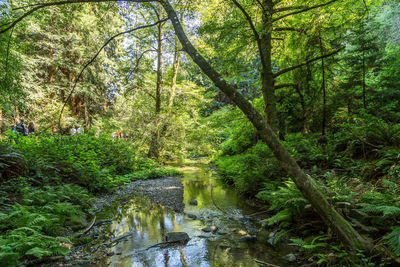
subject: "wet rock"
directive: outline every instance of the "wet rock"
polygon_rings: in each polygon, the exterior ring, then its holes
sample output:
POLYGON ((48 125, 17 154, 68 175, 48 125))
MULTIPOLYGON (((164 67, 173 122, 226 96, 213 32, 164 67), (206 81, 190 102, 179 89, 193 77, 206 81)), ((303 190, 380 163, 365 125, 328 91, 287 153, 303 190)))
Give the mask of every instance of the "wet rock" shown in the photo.
POLYGON ((90 265, 91 261, 89 260, 75 260, 74 263, 75 266, 86 266, 90 265))
POLYGON ((244 236, 248 235, 248 233, 246 231, 242 230, 238 230, 238 234, 244 236))
POLYGON ((278 236, 277 232, 271 232, 269 235, 268 240, 267 242, 271 245, 275 245, 275 242, 278 237, 278 236))
POLYGON ((293 254, 293 253, 289 253, 291 254, 288 254, 282 257, 282 259, 286 260, 290 262, 294 262, 298 260, 297 259, 296 255, 293 254))
POLYGON ((187 233, 183 232, 170 232, 166 234, 166 241, 169 242, 180 242, 185 243, 189 241, 190 239, 187 233))
POLYGON ((251 218, 249 217, 242 217, 238 219, 240 220, 238 221, 241 221, 243 223, 247 223, 251 221, 251 218))
POLYGON ((239 241, 244 242, 253 242, 258 240, 257 236, 253 235, 248 235, 244 236, 240 238, 239 237, 239 241))
POLYGON ((187 216, 191 219, 195 219, 193 220, 197 219, 197 216, 194 214, 187 214, 187 216))
POLYGON ((213 225, 212 226, 208 226, 202 229, 203 232, 213 232, 213 233, 217 231, 218 229, 219 228, 213 225))
POLYGON ((189 203, 189 205, 196 206, 198 205, 198 201, 196 200, 191 200, 189 203))

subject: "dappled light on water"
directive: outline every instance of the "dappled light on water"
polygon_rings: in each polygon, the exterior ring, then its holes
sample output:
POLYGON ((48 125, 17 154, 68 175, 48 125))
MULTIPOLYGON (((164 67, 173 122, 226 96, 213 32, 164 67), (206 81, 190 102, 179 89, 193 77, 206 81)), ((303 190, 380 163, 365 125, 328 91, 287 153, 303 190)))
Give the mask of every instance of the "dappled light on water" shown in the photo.
POLYGON ((108 262, 110 266, 259 266, 254 260, 256 259, 275 264, 280 264, 284 250, 276 251, 267 245, 267 233, 260 226, 257 221, 244 218, 244 214, 250 214, 256 211, 247 204, 245 200, 228 187, 223 185, 205 165, 195 165, 191 166, 183 166, 184 177, 180 178, 184 186, 184 196, 185 210, 184 214, 175 213, 169 209, 152 203, 144 197, 134 196, 124 205, 118 203, 98 215, 103 218, 114 217, 109 229, 112 239, 116 241, 110 249, 110 256, 108 262), (191 239, 185 244, 164 244, 168 232, 186 232, 191 239), (249 242, 244 242, 240 240, 244 233, 257 234, 258 240, 249 242), (211 225, 217 226, 218 230, 214 232, 205 232, 201 230, 211 225), (197 205, 189 205, 192 201, 197 201, 197 205))

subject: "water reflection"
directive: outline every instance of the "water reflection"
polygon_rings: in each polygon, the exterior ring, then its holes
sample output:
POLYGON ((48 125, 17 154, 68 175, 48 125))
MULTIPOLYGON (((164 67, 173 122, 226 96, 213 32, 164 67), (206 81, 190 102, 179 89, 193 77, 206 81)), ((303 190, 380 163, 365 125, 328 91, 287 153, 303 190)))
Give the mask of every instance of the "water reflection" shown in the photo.
POLYGON ((278 265, 283 254, 274 251, 266 245, 266 239, 260 235, 257 242, 248 243, 239 241, 240 236, 235 229, 244 229, 248 231, 258 231, 260 226, 256 223, 243 223, 239 218, 254 211, 242 198, 229 188, 222 185, 204 165, 183 166, 184 175, 182 182, 184 186, 184 194, 185 212, 195 215, 202 220, 191 219, 183 214, 177 214, 168 209, 152 203, 142 197, 133 197, 126 205, 113 207, 101 213, 98 218, 107 218, 114 217, 113 222, 109 227, 114 241, 122 237, 126 237, 110 249, 115 253, 109 260, 110 266, 234 266, 258 266, 253 259, 257 259, 278 265), (187 232, 191 239, 186 245, 170 246, 166 248, 161 246, 151 247, 164 241, 167 232, 187 232), (217 225, 220 229, 220 234, 204 233, 201 229, 210 224, 217 225), (192 206, 188 204, 192 200, 197 200, 198 206, 192 206))

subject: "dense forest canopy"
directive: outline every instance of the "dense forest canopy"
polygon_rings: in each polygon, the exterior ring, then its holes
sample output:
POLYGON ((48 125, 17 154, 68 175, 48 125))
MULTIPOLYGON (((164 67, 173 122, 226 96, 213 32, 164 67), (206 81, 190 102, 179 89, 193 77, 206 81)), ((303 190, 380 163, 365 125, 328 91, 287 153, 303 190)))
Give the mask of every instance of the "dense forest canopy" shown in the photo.
MULTIPOLYGON (((398 200, 400 137, 398 132, 400 119, 400 4, 394 0, 313 0, 236 0, 124 1, 88 0, 43 1, 7 1, 0 2, 0 118, 2 183, 6 184, 19 177, 31 177, 27 186, 37 186, 49 183, 50 165, 57 169, 56 176, 93 194, 108 190, 134 179, 161 176, 172 171, 156 165, 168 160, 209 157, 226 182, 248 197, 257 197, 276 213, 265 221, 267 227, 278 227, 282 233, 301 223, 309 203, 315 213, 334 234, 341 244, 351 260, 365 260, 374 248, 383 260, 386 256, 395 260, 400 254, 398 218, 400 207, 398 200), (81 145, 99 155, 98 163, 94 154, 77 154, 89 160, 93 169, 87 170, 88 164, 76 165, 74 152, 69 153, 65 148, 73 144, 60 144, 57 138, 68 135, 79 126, 87 133, 81 145), (22 139, 15 127, 22 119, 34 123, 35 137, 22 139), (68 179, 67 172, 78 168, 81 174, 68 179), (47 154, 46 147, 60 150, 60 154, 47 154), (36 151, 43 161, 37 161, 30 151, 36 151), (109 156, 101 154, 101 149, 112 150, 109 156), (382 238, 377 249, 373 239, 382 238)), ((5 235, 0 241, 14 264, 30 249, 18 250, 8 243, 5 235)), ((5 222, 12 210, 4 209, 0 214, 4 230, 13 230, 5 222)), ((300 237, 293 242, 307 251, 310 245, 300 237)), ((67 252, 50 250, 39 257, 67 252)), ((9 196, 0 203, 14 204, 9 196)), ((367 258, 372 263, 378 263, 378 258, 367 258)), ((52 232, 41 228, 44 235, 52 232)), ((309 253, 318 253, 315 246, 309 253)))

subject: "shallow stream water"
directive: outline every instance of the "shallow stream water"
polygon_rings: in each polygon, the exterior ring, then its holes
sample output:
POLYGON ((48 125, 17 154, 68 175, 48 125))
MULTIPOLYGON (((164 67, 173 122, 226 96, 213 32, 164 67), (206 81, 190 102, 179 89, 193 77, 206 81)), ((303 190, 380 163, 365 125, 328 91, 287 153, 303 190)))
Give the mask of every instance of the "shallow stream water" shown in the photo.
POLYGON ((133 266, 137 267, 146 266, 259 266, 255 260, 261 261, 280 266, 290 266, 281 257, 289 252, 284 248, 274 248, 268 244, 268 233, 261 226, 258 218, 245 216, 259 211, 251 205, 242 197, 231 188, 223 184, 220 180, 206 164, 187 164, 183 165, 175 164, 174 167, 181 169, 184 174, 180 179, 184 186, 184 198, 185 210, 183 214, 176 213, 167 208, 151 203, 143 197, 133 197, 123 205, 113 205, 100 213, 99 219, 114 218, 108 229, 113 238, 127 236, 121 241, 116 243, 110 248, 112 256, 107 259, 108 266, 133 266), (153 245, 165 242, 165 237, 168 232, 186 232, 191 240, 184 245, 153 245), (219 229, 215 233, 201 231, 208 226, 215 226, 219 229), (194 200, 198 201, 196 206, 188 204, 194 200), (246 241, 244 237, 252 237, 246 241))

